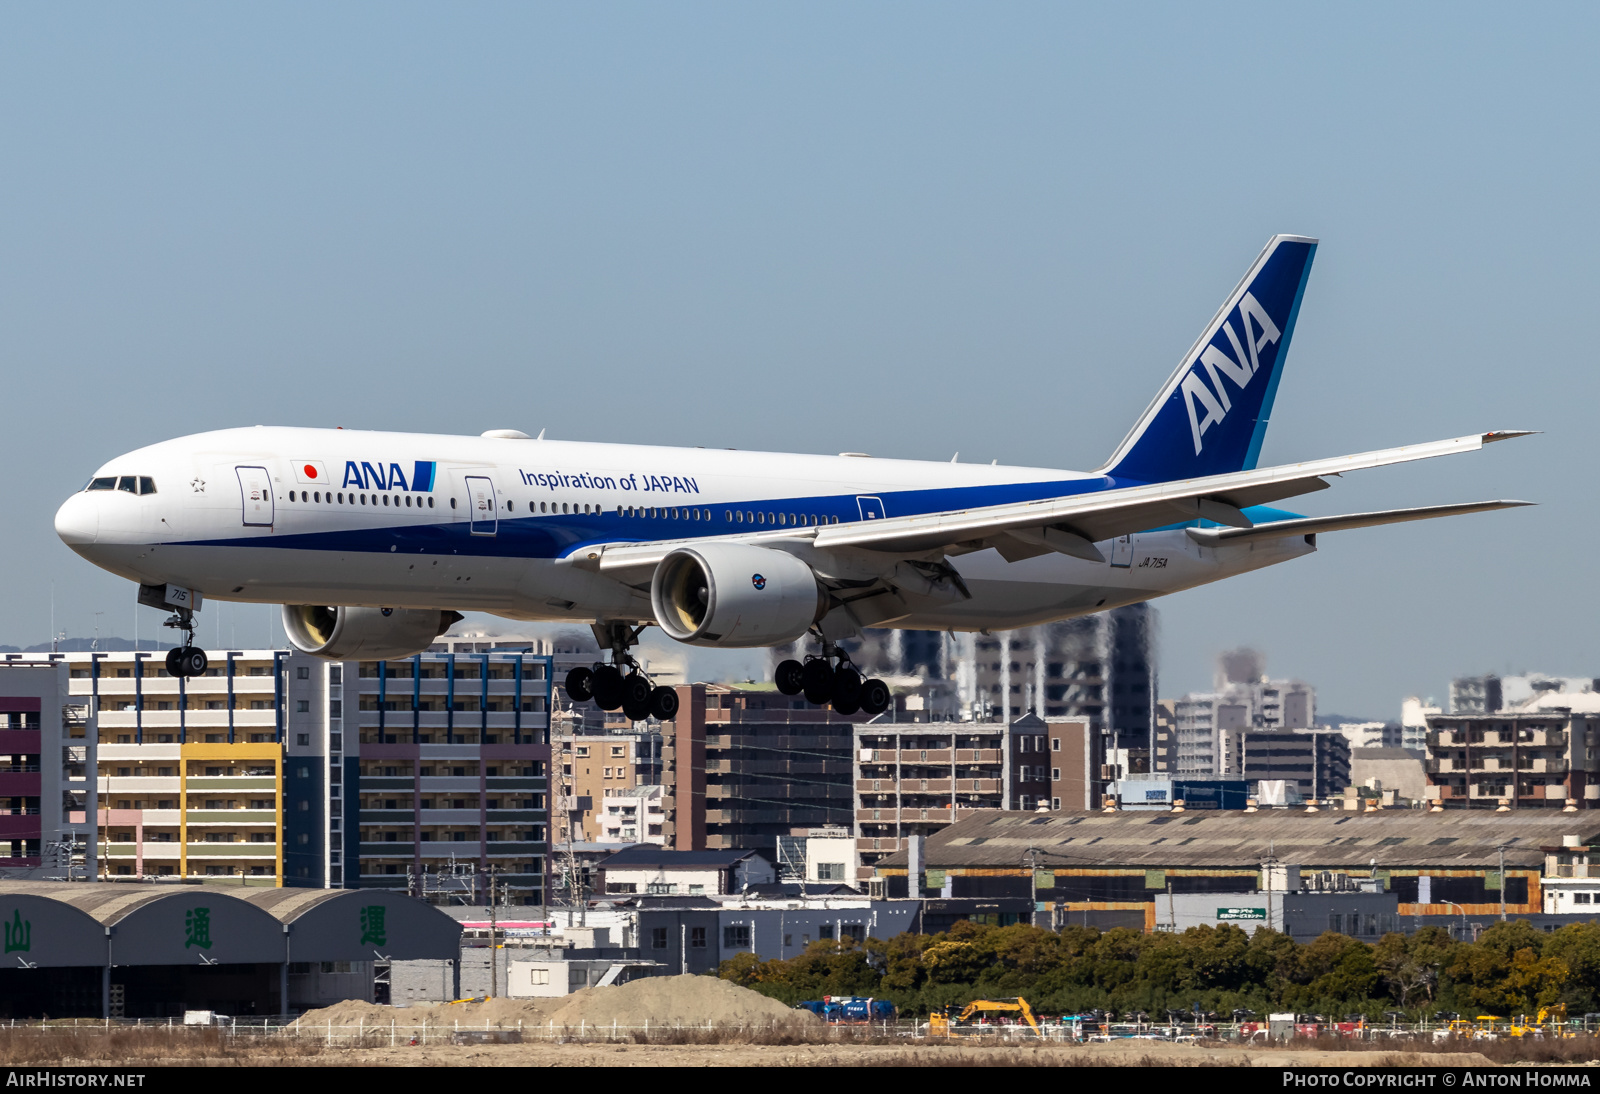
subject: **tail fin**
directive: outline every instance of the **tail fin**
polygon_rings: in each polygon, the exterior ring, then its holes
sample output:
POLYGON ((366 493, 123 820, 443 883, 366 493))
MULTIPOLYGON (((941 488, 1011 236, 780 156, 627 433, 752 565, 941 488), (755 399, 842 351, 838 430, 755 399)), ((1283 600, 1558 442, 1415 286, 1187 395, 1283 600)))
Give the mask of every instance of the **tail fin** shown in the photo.
POLYGON ((1307 237, 1280 235, 1273 237, 1101 472, 1111 476, 1144 482, 1163 482, 1255 468, 1318 241, 1307 237))

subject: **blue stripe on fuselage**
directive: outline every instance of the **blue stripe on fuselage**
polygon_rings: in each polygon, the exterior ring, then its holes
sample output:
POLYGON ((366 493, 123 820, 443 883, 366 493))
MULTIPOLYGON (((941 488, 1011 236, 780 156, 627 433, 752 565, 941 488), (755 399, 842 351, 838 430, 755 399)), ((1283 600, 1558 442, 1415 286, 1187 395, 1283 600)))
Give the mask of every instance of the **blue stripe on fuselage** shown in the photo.
MULTIPOLYGON (((785 526, 726 520, 728 511, 795 513, 848 523, 862 522, 857 497, 876 497, 883 502, 886 517, 903 517, 981 508, 1146 485, 1137 481, 1097 478, 889 492, 865 490, 860 494, 717 502, 686 500, 676 508, 685 513, 695 508, 712 511, 711 520, 618 515, 614 510, 589 514, 500 514, 495 535, 473 535, 468 521, 274 535, 269 541, 258 537, 175 541, 170 546, 272 547, 298 550, 388 553, 391 548, 408 553, 529 558, 561 558, 584 544, 651 541, 773 531, 785 526)), ((325 510, 309 506, 304 512, 319 513, 325 510)), ((656 506, 658 513, 673 508, 656 506)))

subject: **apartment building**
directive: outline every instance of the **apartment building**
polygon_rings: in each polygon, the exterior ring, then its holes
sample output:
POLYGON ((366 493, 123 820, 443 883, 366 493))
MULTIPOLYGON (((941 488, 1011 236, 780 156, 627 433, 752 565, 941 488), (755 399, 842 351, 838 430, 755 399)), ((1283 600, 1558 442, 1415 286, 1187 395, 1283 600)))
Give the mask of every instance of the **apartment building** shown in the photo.
POLYGON ((1085 739, 1093 733, 1085 721, 1050 722, 1029 714, 1007 725, 975 723, 864 723, 854 727, 855 755, 852 774, 859 863, 855 882, 875 876, 874 863, 906 847, 911 836, 927 836, 976 811, 1002 809, 1031 810, 1048 800, 1052 760, 1061 768, 1060 754, 1050 752, 1050 731, 1057 726, 1071 726, 1085 739))
POLYGON ((515 904, 542 904, 546 895, 549 801, 551 658, 522 651, 494 648, 476 652, 423 653, 404 660, 345 662, 329 682, 329 704, 337 701, 356 748, 343 754, 343 765, 330 762, 331 802, 342 802, 346 817, 359 816, 359 826, 344 828, 342 850, 347 863, 360 863, 344 880, 350 886, 404 889, 421 895, 486 900, 491 868, 515 904))
POLYGON ((1424 768, 1428 778, 1425 797, 1439 807, 1531 809, 1594 808, 1600 801, 1600 713, 1582 713, 1557 706, 1525 711, 1501 711, 1479 714, 1428 714, 1424 768))
POLYGON ((87 753, 87 714, 84 708, 67 703, 65 668, 57 664, 8 660, 0 663, 0 868, 12 876, 67 876, 74 864, 80 872, 85 856, 93 853, 83 838, 62 842, 74 794, 93 795, 80 758, 87 753))
POLYGON ((618 789, 611 798, 602 801, 602 810, 598 815, 601 842, 644 843, 664 846, 665 805, 664 788, 658 784, 618 789))
MULTIPOLYGON (((205 677, 175 678, 167 674, 161 653, 139 651, 52 655, 66 668, 69 704, 98 713, 84 721, 83 744, 71 735, 64 744, 72 771, 93 772, 94 788, 72 789, 66 825, 92 840, 92 875, 102 878, 237 878, 242 885, 282 885, 285 868, 285 664, 290 655, 280 650, 230 651, 215 658, 205 677)), ((306 657, 298 665, 309 673, 306 657)))
POLYGON ((289 650, 217 651, 206 676, 184 679, 169 677, 158 651, 57 655, 67 665, 69 698, 97 711, 86 743, 63 742, 64 757, 97 772, 93 785, 74 791, 67 821, 102 835, 90 857, 99 876, 152 878, 235 877, 244 885, 432 889, 427 879, 448 876, 471 896, 486 896, 488 868, 497 866, 515 900, 535 904, 543 897, 548 785, 549 658, 517 651, 427 653, 398 662, 328 662, 289 650))
MULTIPOLYGON (((574 725, 574 731, 556 733, 552 739, 552 755, 558 765, 556 791, 558 797, 557 838, 560 842, 620 839, 602 834, 604 817, 620 818, 621 806, 611 811, 611 799, 647 786, 659 786, 662 778, 662 730, 619 720, 586 732, 582 724, 574 725)), ((660 795, 654 799, 660 813, 660 795)), ((638 798, 632 798, 631 804, 638 807, 638 798)))

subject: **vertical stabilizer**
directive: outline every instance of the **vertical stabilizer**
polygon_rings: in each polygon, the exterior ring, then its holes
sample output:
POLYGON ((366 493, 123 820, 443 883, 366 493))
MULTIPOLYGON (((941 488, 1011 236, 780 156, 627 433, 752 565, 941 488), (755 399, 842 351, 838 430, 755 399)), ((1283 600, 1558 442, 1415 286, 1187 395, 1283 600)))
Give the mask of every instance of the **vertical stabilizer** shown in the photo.
POLYGON ((1255 468, 1318 241, 1306 237, 1278 234, 1269 243, 1102 470, 1115 478, 1147 482, 1163 482, 1255 468))

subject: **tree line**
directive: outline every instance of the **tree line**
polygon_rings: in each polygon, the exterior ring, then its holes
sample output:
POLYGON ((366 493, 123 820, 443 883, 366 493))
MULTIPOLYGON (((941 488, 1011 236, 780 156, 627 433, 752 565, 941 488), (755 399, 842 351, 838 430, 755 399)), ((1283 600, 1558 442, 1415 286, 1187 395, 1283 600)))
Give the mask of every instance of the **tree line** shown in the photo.
POLYGON ((790 1004, 831 995, 865 995, 890 999, 907 1015, 921 1015, 946 1004, 962 1005, 976 998, 1023 996, 1040 1013, 1059 1014, 1106 1010, 1126 1015, 1141 1011, 1159 1019, 1169 1010, 1214 1012, 1225 1017, 1239 1007, 1261 1014, 1290 1011, 1340 1017, 1360 1013, 1375 1021, 1397 1009, 1416 1019, 1442 1011, 1510 1017, 1560 1003, 1573 1017, 1600 1010, 1600 922, 1577 923, 1547 934, 1518 919, 1494 924, 1472 941, 1457 941, 1442 927, 1425 927, 1410 936, 1392 932, 1373 944, 1330 931, 1304 945, 1277 931, 1259 927, 1252 935, 1233 925, 1198 926, 1179 933, 1069 926, 1058 933, 1026 925, 1000 927, 965 921, 934 935, 906 933, 887 940, 814 941, 803 954, 787 960, 765 960, 746 952, 720 964, 719 976, 790 1004))

